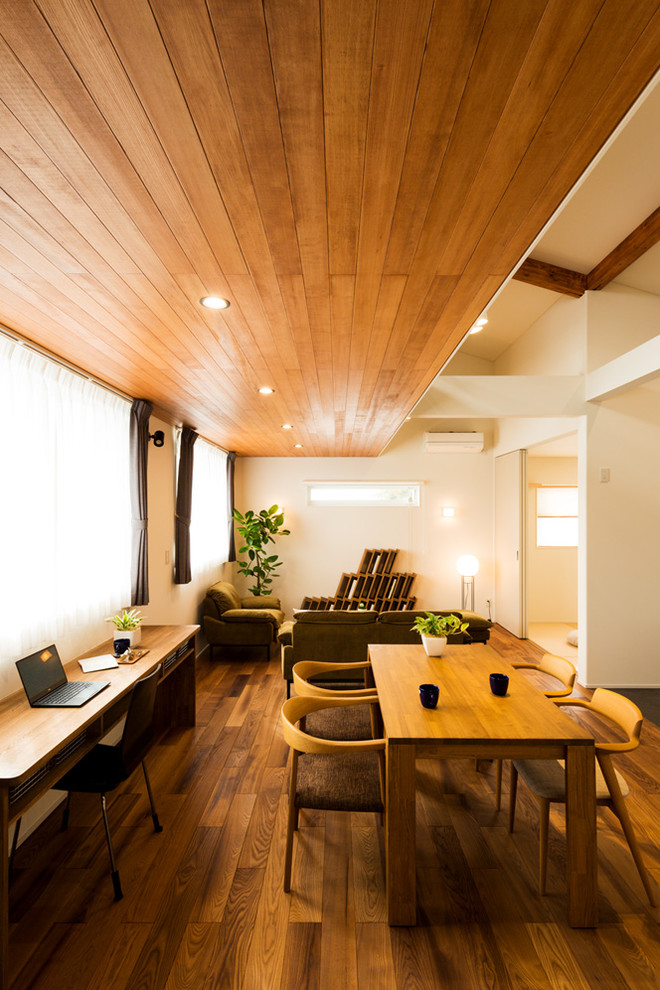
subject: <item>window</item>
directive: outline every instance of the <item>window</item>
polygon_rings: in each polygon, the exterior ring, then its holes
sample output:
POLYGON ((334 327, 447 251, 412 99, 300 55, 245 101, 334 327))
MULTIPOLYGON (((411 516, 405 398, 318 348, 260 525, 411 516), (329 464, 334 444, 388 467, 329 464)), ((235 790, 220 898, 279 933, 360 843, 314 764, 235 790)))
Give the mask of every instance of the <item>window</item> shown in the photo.
POLYGON ((578 547, 578 490, 576 486, 544 487, 537 488, 537 547, 578 547))
POLYGON ((0 455, 3 467, 3 483, 0 487, 0 544, 2 548, 0 591, 4 620, 0 632, 0 655, 13 659, 61 636, 73 626, 97 623, 130 601, 130 566, 131 518, 129 490, 129 401, 11 340, 0 335, 0 455))
POLYGON ((196 440, 193 450, 193 473, 191 519, 190 530, 191 570, 194 575, 227 560, 229 535, 227 478, 227 453, 200 437, 196 440))
POLYGON ((419 506, 421 482, 361 482, 307 482, 308 504, 312 505, 339 506, 419 506))

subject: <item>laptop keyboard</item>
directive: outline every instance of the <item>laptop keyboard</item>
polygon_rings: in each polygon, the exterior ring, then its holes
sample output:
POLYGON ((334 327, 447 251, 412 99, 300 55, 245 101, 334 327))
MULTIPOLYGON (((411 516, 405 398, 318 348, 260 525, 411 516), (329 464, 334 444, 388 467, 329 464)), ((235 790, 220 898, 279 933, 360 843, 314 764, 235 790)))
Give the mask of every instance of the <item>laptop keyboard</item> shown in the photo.
POLYGON ((63 701, 67 701, 79 695, 86 686, 85 682, 67 682, 67 684, 63 685, 48 695, 48 700, 52 699, 59 702, 63 701))

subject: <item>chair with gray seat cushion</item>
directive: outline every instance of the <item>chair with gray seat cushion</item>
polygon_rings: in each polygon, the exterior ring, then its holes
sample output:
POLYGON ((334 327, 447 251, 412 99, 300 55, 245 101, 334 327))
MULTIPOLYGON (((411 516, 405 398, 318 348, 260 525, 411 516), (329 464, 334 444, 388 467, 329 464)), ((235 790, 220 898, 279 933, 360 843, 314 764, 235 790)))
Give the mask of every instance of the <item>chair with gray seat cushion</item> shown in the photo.
MULTIPOLYGON (((545 680, 543 692, 547 697, 553 699, 566 697, 572 693, 577 676, 577 670, 570 660, 547 652, 538 663, 523 661, 512 662, 511 666, 518 670, 528 670, 537 675, 543 675, 545 680), (552 680, 552 684, 548 684, 548 678, 552 680)), ((497 759, 496 764, 496 807, 499 812, 501 805, 502 779, 502 759, 497 759)))
POLYGON ((298 827, 300 809, 371 812, 383 813, 384 763, 385 739, 368 738, 369 714, 364 699, 295 697, 285 701, 282 710, 282 721, 285 740, 291 746, 291 765, 284 879, 284 892, 290 892, 293 842, 293 836, 298 827), (363 708, 362 724, 356 716, 355 708, 363 708))
MULTIPOLYGON (((581 708, 601 716, 624 732, 625 739, 608 742, 596 740, 596 804, 610 808, 619 820, 651 906, 655 907, 655 897, 651 884, 624 800, 629 789, 626 781, 612 765, 612 754, 631 751, 639 745, 642 722, 642 715, 638 707, 626 697, 610 690, 600 688, 595 690, 590 701, 571 698, 555 701, 557 705, 581 708)), ((515 815, 518 775, 523 779, 538 801, 540 812, 539 874, 539 893, 545 893, 548 840, 549 808, 551 803, 566 803, 565 772, 562 760, 513 760, 509 812, 509 832, 513 831, 515 815)))

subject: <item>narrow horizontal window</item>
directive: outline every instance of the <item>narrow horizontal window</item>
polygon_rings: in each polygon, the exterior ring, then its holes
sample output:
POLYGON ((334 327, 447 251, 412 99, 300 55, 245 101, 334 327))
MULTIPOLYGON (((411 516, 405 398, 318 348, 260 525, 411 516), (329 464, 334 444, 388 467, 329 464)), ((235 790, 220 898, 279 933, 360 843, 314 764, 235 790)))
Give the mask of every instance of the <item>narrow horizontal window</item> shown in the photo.
POLYGON ((367 507, 382 506, 420 506, 420 482, 307 482, 307 500, 309 505, 324 506, 363 506, 367 507))
POLYGON ((578 486, 545 486, 537 489, 536 515, 537 547, 578 547, 578 486))

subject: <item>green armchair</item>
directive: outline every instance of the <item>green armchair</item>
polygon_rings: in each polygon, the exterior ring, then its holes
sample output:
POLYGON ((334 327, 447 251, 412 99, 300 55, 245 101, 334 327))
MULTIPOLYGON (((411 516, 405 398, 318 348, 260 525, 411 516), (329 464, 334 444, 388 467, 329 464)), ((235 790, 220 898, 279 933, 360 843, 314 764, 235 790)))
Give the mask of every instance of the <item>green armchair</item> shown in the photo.
POLYGON ((269 659, 271 644, 276 641, 279 628, 284 619, 284 614, 280 607, 280 599, 274 596, 269 596, 241 598, 231 582, 220 581, 210 587, 207 591, 202 607, 203 629, 208 642, 211 659, 215 647, 263 646, 266 650, 269 659))

